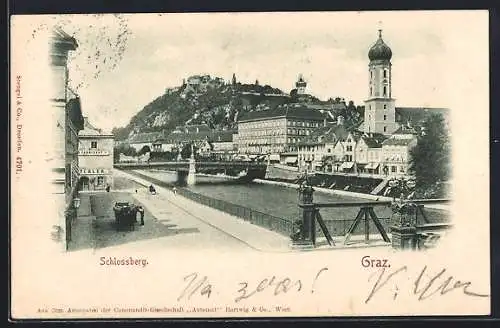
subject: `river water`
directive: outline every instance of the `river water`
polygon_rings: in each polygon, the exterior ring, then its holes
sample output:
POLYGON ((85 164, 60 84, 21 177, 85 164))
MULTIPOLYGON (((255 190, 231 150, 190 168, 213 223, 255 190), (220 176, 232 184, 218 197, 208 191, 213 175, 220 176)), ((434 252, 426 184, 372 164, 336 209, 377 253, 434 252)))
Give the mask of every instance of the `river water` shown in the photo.
MULTIPOLYGON (((227 178, 212 176, 196 176, 197 184, 188 188, 201 194, 228 202, 246 207, 275 216, 291 220, 299 218, 301 213, 298 204, 298 194, 296 189, 282 186, 254 182, 249 184, 222 184, 221 181, 227 181, 227 178)), ((348 226, 350 220, 354 220, 359 210, 359 207, 331 208, 322 208, 320 212, 324 220, 345 220, 348 226)), ((367 200, 361 198, 327 194, 319 192, 314 192, 314 202, 362 202, 367 200)), ((146 173, 157 179, 171 183, 175 183, 178 175, 174 172, 155 170, 151 170, 146 173)), ((426 209, 427 216, 434 222, 440 222, 447 218, 448 212, 432 209, 426 209)), ((391 210, 384 205, 374 207, 375 214, 380 218, 389 218, 391 215, 391 210)))

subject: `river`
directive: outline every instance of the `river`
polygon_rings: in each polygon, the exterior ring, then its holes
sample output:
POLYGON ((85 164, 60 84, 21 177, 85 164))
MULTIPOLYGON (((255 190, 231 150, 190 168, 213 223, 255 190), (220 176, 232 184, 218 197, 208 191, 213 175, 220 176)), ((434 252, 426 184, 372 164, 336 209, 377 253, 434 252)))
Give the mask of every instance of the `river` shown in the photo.
MULTIPOLYGON (((239 184, 220 184, 228 178, 201 176, 197 175, 196 180, 198 184, 189 187, 189 189, 201 194, 253 209, 262 212, 291 220, 300 217, 300 210, 298 206, 298 194, 296 189, 282 186, 261 183, 239 184)), ((324 208, 319 211, 325 220, 343 220, 347 221, 354 220, 359 210, 359 207, 350 207, 346 208, 324 208)), ((319 192, 314 192, 314 202, 362 202, 368 200, 355 197, 336 195, 332 195, 319 192)), ((143 172, 157 179, 170 183, 175 183, 177 176, 175 172, 155 170, 143 172)), ((426 209, 426 215, 433 222, 440 222, 448 218, 448 212, 434 209, 426 209)), ((389 218, 391 215, 391 211, 385 204, 374 208, 376 215, 381 218, 389 218)))

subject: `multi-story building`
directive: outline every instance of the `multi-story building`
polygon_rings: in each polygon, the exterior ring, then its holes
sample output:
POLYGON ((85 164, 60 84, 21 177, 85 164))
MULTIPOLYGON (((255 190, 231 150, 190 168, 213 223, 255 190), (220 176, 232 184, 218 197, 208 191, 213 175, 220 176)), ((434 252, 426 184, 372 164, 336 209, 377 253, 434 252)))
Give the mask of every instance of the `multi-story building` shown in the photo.
POLYGON ((361 134, 357 131, 352 131, 348 133, 347 137, 338 140, 335 146, 333 151, 335 160, 334 162, 333 169, 334 172, 356 172, 356 146, 361 134))
POLYGON ((273 109, 249 112, 242 116, 238 121, 238 143, 237 147, 240 154, 280 154, 286 152, 297 152, 297 145, 308 136, 315 129, 325 124, 326 116, 317 110, 307 108, 303 106, 279 106, 273 109))
POLYGON ((334 172, 334 163, 340 161, 340 158, 337 158, 334 152, 335 146, 338 141, 344 139, 348 134, 348 132, 343 124, 342 124, 340 119, 337 124, 330 123, 323 127, 318 128, 311 133, 311 135, 298 144, 298 161, 299 171, 317 171, 334 172))
POLYGON ((358 172, 365 173, 376 174, 380 174, 380 164, 382 156, 382 144, 388 138, 384 134, 372 133, 370 134, 365 134, 361 135, 355 148, 356 152, 355 157, 356 161, 356 165, 358 172))
POLYGON ((410 153, 411 149, 417 145, 417 138, 415 134, 402 132, 400 133, 396 133, 382 143, 381 156, 380 162, 382 167, 382 174, 389 175, 406 175, 409 173, 410 161, 411 160, 410 153))
POLYGON ((79 149, 80 181, 80 190, 103 190, 108 186, 113 187, 113 182, 112 172, 113 166, 113 153, 114 137, 111 133, 106 133, 90 124, 86 116, 84 119, 84 129, 79 132, 80 145, 79 149))
POLYGON ((52 123, 51 130, 54 143, 53 151, 46 160, 52 164, 54 195, 58 208, 59 215, 57 220, 53 222, 51 235, 55 242, 61 244, 63 249, 67 250, 67 244, 71 237, 71 225, 76 213, 72 202, 77 197, 79 176, 78 153, 78 133, 83 127, 83 118, 81 108, 80 98, 68 88, 68 72, 67 63, 69 51, 75 51, 78 46, 76 40, 59 28, 55 28, 49 40, 50 44, 50 61, 52 89, 52 94, 48 95, 52 109, 52 123))

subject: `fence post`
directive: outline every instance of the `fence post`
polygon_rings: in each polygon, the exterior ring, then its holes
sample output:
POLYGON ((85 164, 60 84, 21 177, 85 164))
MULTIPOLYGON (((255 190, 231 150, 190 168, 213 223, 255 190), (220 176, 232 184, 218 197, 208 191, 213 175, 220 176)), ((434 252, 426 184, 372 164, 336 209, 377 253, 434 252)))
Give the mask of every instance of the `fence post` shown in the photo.
POLYGON ((312 186, 306 185, 301 185, 298 190, 299 196, 299 202, 303 205, 307 205, 302 207, 301 230, 299 234, 294 236, 292 235, 293 246, 297 246, 303 248, 307 248, 314 247, 316 243, 315 232, 316 232, 315 221, 315 217, 316 209, 313 203, 313 194, 314 190, 312 186))
POLYGON ((415 221, 413 217, 416 213, 416 211, 409 211, 409 213, 404 210, 404 206, 399 208, 395 208, 393 216, 393 222, 390 228, 392 236, 392 246, 394 249, 405 250, 409 249, 414 250, 417 248, 417 235, 415 221))

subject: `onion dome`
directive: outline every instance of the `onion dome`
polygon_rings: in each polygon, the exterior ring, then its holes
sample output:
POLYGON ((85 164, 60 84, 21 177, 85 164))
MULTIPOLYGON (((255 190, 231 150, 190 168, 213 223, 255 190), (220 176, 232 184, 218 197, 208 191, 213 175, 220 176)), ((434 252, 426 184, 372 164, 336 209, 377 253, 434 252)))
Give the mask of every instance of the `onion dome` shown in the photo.
POLYGON ((368 58, 369 56, 370 61, 381 60, 390 60, 392 57, 392 52, 389 46, 386 45, 382 38, 382 30, 379 30, 379 37, 375 44, 371 47, 368 53, 368 58))

